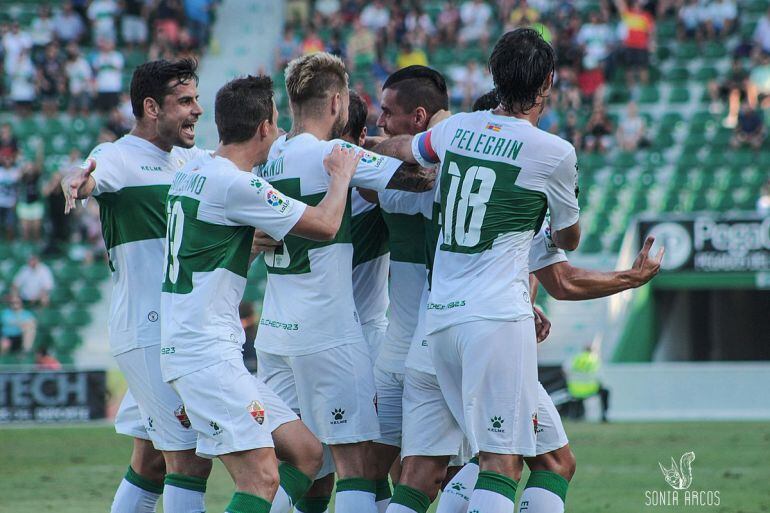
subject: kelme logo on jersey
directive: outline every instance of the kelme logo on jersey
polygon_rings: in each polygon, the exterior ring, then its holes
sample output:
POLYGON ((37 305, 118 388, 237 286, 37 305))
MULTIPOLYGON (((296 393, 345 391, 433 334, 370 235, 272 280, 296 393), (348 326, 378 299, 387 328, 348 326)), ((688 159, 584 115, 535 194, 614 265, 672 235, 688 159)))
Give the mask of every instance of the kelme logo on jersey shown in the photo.
POLYGON ((338 408, 331 412, 333 420, 329 423, 333 425, 344 424, 348 422, 345 418, 344 420, 345 410, 338 408))
POLYGON ((179 421, 181 425, 187 429, 191 428, 191 423, 186 413, 184 405, 180 405, 174 412, 174 414, 179 421))
POLYGON ((255 178, 254 178, 250 180, 250 185, 259 191, 260 190, 261 190, 264 184, 265 183, 255 178))
POLYGON ((252 417, 259 425, 263 424, 265 417, 265 412, 264 408, 260 402, 256 400, 254 400, 246 407, 252 417))
POLYGON ((467 488, 463 483, 457 482, 453 482, 451 486, 444 490, 444 493, 454 494, 464 499, 469 501, 470 498, 465 491, 467 488))
POLYGON ((277 191, 274 189, 269 189, 266 194, 266 201, 269 206, 280 213, 284 213, 289 206, 289 200, 277 191))
POLYGON ((374 167, 378 167, 385 161, 385 157, 365 150, 361 150, 360 148, 349 143, 342 143, 341 146, 348 149, 352 148, 360 151, 362 155, 361 160, 362 163, 373 166, 374 167))
POLYGON ((488 431, 496 433, 503 433, 506 431, 502 427, 504 423, 504 418, 497 416, 495 416, 490 419, 491 426, 488 431))

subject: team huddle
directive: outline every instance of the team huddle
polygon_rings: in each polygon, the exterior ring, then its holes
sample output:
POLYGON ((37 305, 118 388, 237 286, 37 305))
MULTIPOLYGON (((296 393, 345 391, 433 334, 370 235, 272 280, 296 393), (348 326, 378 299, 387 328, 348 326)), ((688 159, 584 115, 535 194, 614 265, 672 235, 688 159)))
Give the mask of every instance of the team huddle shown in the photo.
POLYGON ((575 250, 580 240, 576 153, 569 143, 536 127, 554 78, 554 52, 535 30, 519 29, 501 36, 488 60, 496 90, 478 99, 473 112, 450 115, 447 86, 440 72, 416 65, 396 71, 384 82, 378 124, 385 136, 373 137, 366 133, 367 105, 350 90, 343 61, 327 53, 308 54, 289 63, 285 73, 293 127, 281 136, 270 78, 251 76, 230 81, 217 92, 214 115, 220 142, 215 152, 195 148, 195 126, 200 114, 195 61, 148 61, 134 70, 130 94, 136 125, 130 134, 94 149, 82 168, 62 181, 69 208, 92 195, 98 203, 114 284, 109 327, 110 346, 129 388, 116 417, 116 431, 135 438, 131 463, 111 505, 114 513, 154 512, 161 494, 166 513, 202 512, 212 457, 220 458, 236 485, 227 513, 327 512, 335 485, 334 510, 339 513, 425 513, 441 489, 439 513, 512 513, 524 462, 531 469, 518 508, 529 513, 562 512, 575 461, 555 406, 537 379, 537 343, 547 336, 550 324, 533 304, 539 283, 556 298, 578 300, 605 296, 644 284, 658 272, 662 255, 649 256, 652 240, 647 240, 631 270, 602 273, 571 267, 563 250, 575 250), (255 344, 259 371, 250 375, 242 360, 244 333, 238 313, 251 263, 261 253, 269 276, 255 344))

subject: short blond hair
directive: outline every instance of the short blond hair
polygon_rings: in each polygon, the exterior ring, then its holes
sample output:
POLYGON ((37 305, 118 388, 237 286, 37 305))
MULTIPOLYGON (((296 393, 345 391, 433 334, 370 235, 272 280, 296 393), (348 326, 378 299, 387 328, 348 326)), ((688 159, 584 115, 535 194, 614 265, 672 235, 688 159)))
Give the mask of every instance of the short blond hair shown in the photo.
POLYGON ((348 85, 348 76, 343 62, 340 58, 325 52, 320 52, 299 57, 289 62, 285 72, 287 93, 291 102, 295 104, 303 104, 317 100, 326 99, 328 95, 343 91, 348 85))

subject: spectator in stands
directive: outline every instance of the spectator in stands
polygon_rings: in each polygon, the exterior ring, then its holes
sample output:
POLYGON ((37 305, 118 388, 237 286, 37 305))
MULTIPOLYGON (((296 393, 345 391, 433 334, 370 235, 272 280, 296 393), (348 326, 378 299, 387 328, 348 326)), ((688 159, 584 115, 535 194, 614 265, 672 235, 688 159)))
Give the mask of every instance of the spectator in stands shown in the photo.
POLYGON ((574 147, 579 150, 581 148, 582 140, 582 133, 578 125, 578 118, 575 111, 570 111, 566 114, 564 125, 560 131, 559 136, 573 144, 574 147))
POLYGON ((31 27, 31 36, 34 47, 42 49, 51 43, 54 39, 54 22, 51 16, 51 11, 49 5, 41 4, 38 9, 37 16, 32 20, 31 27))
POLYGON ((36 321, 34 316, 29 310, 25 309, 21 299, 18 295, 12 294, 8 302, 8 307, 3 310, 0 319, 2 327, 2 348, 10 354, 16 355, 24 351, 31 349, 36 333, 36 321))
POLYGON ((460 23, 460 12, 456 4, 456 0, 449 0, 439 14, 437 20, 437 27, 439 38, 443 44, 452 44, 456 42, 460 23))
POLYGON ((19 193, 17 205, 17 216, 19 220, 23 240, 37 242, 41 239, 42 220, 44 215, 44 206, 42 200, 40 181, 41 177, 42 151, 37 163, 24 166, 19 183, 19 193))
MULTIPOLYGON (((61 173, 55 171, 48 179, 43 186, 42 191, 47 206, 48 216, 50 223, 50 231, 46 247, 43 251, 43 255, 60 255, 64 246, 70 238, 69 217, 64 215, 65 200, 61 186, 61 173)), ((82 161, 80 153, 76 147, 70 151, 69 163, 61 168, 65 169, 70 169, 82 161)))
POLYGON ((45 53, 38 66, 38 70, 36 79, 37 87, 44 112, 51 117, 59 109, 59 100, 66 91, 67 84, 65 79, 66 75, 65 66, 57 43, 50 43, 45 49, 45 53))
POLYGON ((283 33, 283 37, 279 42, 276 48, 275 66, 277 70, 283 70, 289 62, 301 54, 301 44, 299 40, 296 36, 293 28, 287 25, 284 29, 283 33))
POLYGON ((649 80, 649 74, 650 54, 654 49, 655 24, 654 19, 649 13, 643 9, 641 0, 630 0, 630 6, 623 0, 615 0, 617 8, 621 15, 622 31, 624 35, 622 43, 623 47, 623 63, 625 68, 627 85, 631 87, 640 82, 647 84, 649 80))
POLYGON ((474 100, 481 95, 494 87, 491 77, 480 67, 476 61, 470 60, 463 66, 457 66, 450 68, 448 75, 454 85, 451 89, 451 99, 453 103, 458 103, 462 105, 461 110, 469 110, 474 100))
POLYGON ((325 51, 342 59, 346 57, 347 53, 346 48, 344 44, 339 30, 336 29, 332 31, 328 44, 326 46, 325 51))
POLYGON ((114 42, 108 39, 103 39, 98 42, 99 51, 96 55, 92 63, 95 71, 96 93, 97 91, 96 106, 103 113, 109 112, 113 108, 118 105, 119 97, 122 90, 122 73, 124 66, 124 59, 121 53, 115 50, 114 42))
POLYGON ((15 158, 18 153, 18 141, 13 133, 12 126, 8 123, 3 123, 0 127, 0 157, 7 154, 15 158))
POLYGON ((459 41, 461 45, 466 45, 470 43, 479 43, 483 48, 487 48, 489 39, 490 29, 489 25, 493 14, 490 5, 483 0, 468 0, 462 4, 460 10, 461 28, 459 34, 459 41))
POLYGON ((212 0, 184 0, 184 4, 186 17, 186 27, 189 31, 195 43, 196 47, 202 47, 206 45, 208 41, 209 28, 210 24, 210 13, 212 0))
POLYGON ((71 0, 63 2, 61 11, 54 16, 53 27, 56 38, 63 43, 77 42, 82 38, 85 33, 86 27, 80 15, 74 11, 71 0))
POLYGON ((711 39, 718 38, 722 38, 732 33, 737 19, 737 6, 733 0, 714 0, 705 8, 706 28, 707 33, 711 39))
POLYGON ((316 13, 323 17, 325 22, 334 22, 336 17, 339 16, 341 5, 339 0, 316 0, 315 5, 315 9, 316 13))
POLYGON ((770 54, 770 8, 768 8, 766 14, 759 19, 754 31, 753 38, 755 45, 755 56, 757 56, 761 53, 770 54))
POLYGON ((31 254, 28 259, 27 264, 20 269, 14 278, 12 283, 14 292, 17 293, 24 303, 31 306, 47 306, 49 302, 50 293, 53 288, 54 284, 53 276, 48 266, 41 262, 37 255, 31 254))
POLYGON ((619 122, 617 129, 616 138, 620 148, 624 151, 633 151, 640 147, 646 146, 648 143, 646 139, 646 124, 644 119, 639 116, 637 106, 633 101, 627 104, 626 113, 619 122))
POLYGON ((130 47, 137 46, 144 46, 147 41, 148 35, 148 24, 146 10, 148 3, 144 0, 122 0, 120 15, 121 21, 121 35, 124 43, 130 47))
POLYGON ((57 371, 62 369, 62 365, 54 356, 50 354, 47 347, 40 347, 35 354, 35 365, 38 370, 49 371, 57 371))
POLYGON ((65 72, 69 94, 69 106, 70 114, 74 115, 79 112, 83 116, 87 115, 91 107, 93 91, 93 73, 90 65, 82 55, 77 44, 72 43, 67 46, 67 60, 65 66, 65 72))
POLYGON ((731 146, 736 149, 744 146, 748 146, 753 149, 758 151, 761 147, 766 135, 762 113, 758 110, 749 106, 748 104, 744 104, 739 114, 736 128, 731 142, 731 146))
POLYGON ((607 114, 605 107, 600 104, 594 108, 585 129, 584 144, 583 149, 587 152, 594 152, 605 153, 612 145, 612 141, 613 125, 607 114))
POLYGON ((558 115, 552 107, 553 106, 547 106, 542 113, 538 121, 537 125, 540 129, 553 134, 559 134, 559 119, 558 115))
POLYGON ((10 30, 4 34, 2 42, 4 57, 4 68, 7 76, 12 77, 16 71, 16 67, 22 62, 22 53, 26 51, 28 55, 33 45, 31 36, 25 31, 21 30, 19 23, 15 21, 11 23, 10 30))
POLYGON ((307 33, 302 42, 301 49, 302 54, 305 55, 325 51, 325 45, 323 41, 320 37, 314 25, 311 25, 308 29, 307 33))
POLYGON ((532 6, 525 0, 518 0, 517 5, 512 9, 510 11, 507 28, 512 29, 529 26, 537 22, 540 18, 540 12, 536 8, 532 6))
POLYGON ((748 103, 754 107, 759 106, 764 109, 770 96, 770 55, 762 55, 759 58, 759 63, 753 67, 749 75, 747 83, 746 92, 748 103))
POLYGON ((603 96, 603 87, 605 80, 605 72, 604 67, 614 40, 614 35, 611 27, 602 18, 600 12, 592 11, 589 16, 589 21, 580 28, 576 36, 576 41, 582 51, 582 69, 578 76, 578 82, 582 95, 590 100, 598 91, 599 96, 603 96))
POLYGON ((748 88, 748 81, 749 75, 741 60, 736 58, 732 62, 731 68, 726 77, 722 82, 712 81, 708 84, 708 89, 711 101, 711 112, 717 112, 721 111, 721 101, 728 100, 728 114, 723 123, 725 127, 734 128, 737 122, 741 99, 747 98, 748 88))
POLYGON ((37 99, 37 71, 32 61, 29 49, 23 48, 17 57, 17 61, 13 67, 13 71, 8 73, 10 80, 10 92, 9 96, 20 115, 26 115, 31 109, 34 103, 37 99))
POLYGON ((703 9, 698 0, 685 0, 684 4, 680 7, 677 15, 678 21, 678 33, 680 39, 695 39, 700 40, 702 36, 701 25, 701 14, 703 9))
POLYGON ((770 179, 761 186, 760 195, 758 199, 756 204, 756 208, 757 212, 761 215, 766 216, 770 215, 770 179))
POLYGON ((347 47, 348 56, 347 62, 351 70, 361 70, 365 71, 371 67, 375 60, 376 56, 376 38, 373 32, 361 22, 360 18, 356 18, 353 25, 354 29, 348 40, 347 47))
POLYGON ((415 6, 407 13, 404 19, 404 27, 410 38, 413 44, 419 47, 433 47, 436 33, 436 28, 431 19, 419 6, 415 6))
POLYGON ((424 51, 420 48, 415 47, 407 38, 402 41, 396 61, 396 65, 398 69, 413 65, 417 65, 428 66, 428 60, 424 51))
POLYGON ((116 42, 116 29, 115 24, 118 13, 118 6, 116 0, 93 0, 88 7, 87 12, 88 17, 91 23, 93 32, 92 37, 96 40, 103 39, 116 42))
POLYGON ((16 163, 17 157, 16 153, 11 151, 6 150, 0 153, 0 228, 2 234, 6 240, 13 240, 16 230, 16 217, 15 212, 18 195, 19 182, 21 175, 21 169, 16 163))
POLYGON ((362 24, 374 32, 386 29, 390 22, 390 12, 382 0, 375 0, 366 6, 361 12, 360 19, 362 24))

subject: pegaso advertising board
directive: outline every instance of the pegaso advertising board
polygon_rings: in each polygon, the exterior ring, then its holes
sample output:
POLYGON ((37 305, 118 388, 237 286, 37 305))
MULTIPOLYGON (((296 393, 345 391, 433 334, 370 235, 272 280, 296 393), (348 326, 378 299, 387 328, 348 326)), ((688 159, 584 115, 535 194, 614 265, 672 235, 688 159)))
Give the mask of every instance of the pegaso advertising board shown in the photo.
POLYGON ((726 272, 770 271, 770 217, 735 216, 729 217, 721 217, 693 214, 692 216, 661 219, 642 219, 639 224, 640 244, 649 234, 656 237, 656 245, 664 244, 666 252, 662 266, 664 270, 676 271, 726 272))

